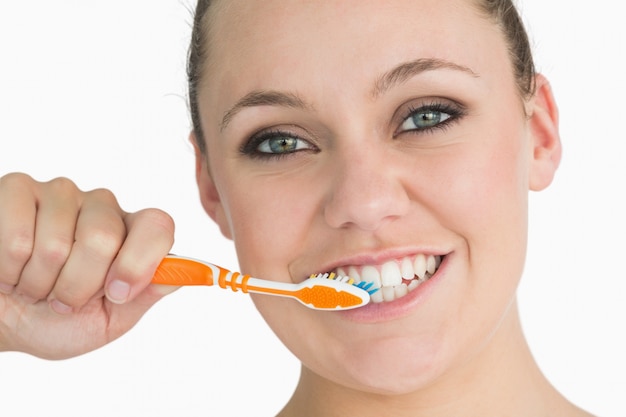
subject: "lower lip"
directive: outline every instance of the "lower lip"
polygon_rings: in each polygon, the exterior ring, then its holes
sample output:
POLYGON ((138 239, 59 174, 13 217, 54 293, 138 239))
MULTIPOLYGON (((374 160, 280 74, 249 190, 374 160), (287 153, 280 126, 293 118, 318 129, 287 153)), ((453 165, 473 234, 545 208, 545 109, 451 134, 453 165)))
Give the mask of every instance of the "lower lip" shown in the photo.
POLYGON ((390 302, 370 303, 364 307, 338 312, 346 319, 354 322, 363 323, 378 323, 398 319, 407 316, 420 306, 426 302, 432 293, 445 276, 446 267, 450 257, 450 253, 443 258, 443 260, 436 273, 429 279, 410 292, 405 296, 390 302))

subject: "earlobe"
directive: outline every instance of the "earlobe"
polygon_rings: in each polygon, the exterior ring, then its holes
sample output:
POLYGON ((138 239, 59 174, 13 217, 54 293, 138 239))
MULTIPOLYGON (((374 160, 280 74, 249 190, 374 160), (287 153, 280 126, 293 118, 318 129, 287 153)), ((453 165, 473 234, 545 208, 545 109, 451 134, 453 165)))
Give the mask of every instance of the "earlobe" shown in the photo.
POLYGON ((232 235, 229 223, 219 193, 209 172, 206 156, 201 150, 197 142, 197 138, 194 132, 191 132, 189 139, 194 148, 195 158, 195 174, 201 202, 204 209, 211 218, 219 227, 222 234, 228 239, 232 239, 232 235))
POLYGON ((531 139, 531 160, 529 184, 530 190, 539 191, 549 186, 560 163, 562 150, 558 126, 559 121, 558 110, 549 82, 543 75, 538 74, 536 78, 536 91, 533 97, 528 103, 529 124, 531 139))

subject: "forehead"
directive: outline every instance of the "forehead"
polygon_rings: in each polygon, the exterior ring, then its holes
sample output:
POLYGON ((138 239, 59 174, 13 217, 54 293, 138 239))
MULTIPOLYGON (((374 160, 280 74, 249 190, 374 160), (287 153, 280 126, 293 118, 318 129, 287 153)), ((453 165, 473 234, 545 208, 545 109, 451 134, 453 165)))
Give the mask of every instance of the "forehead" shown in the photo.
POLYGON ((453 62, 471 69, 480 74, 505 72, 509 66, 504 39, 495 24, 481 15, 473 1, 469 0, 220 0, 213 4, 209 21, 209 50, 205 83, 215 100, 228 100, 227 95, 242 95, 254 89, 275 89, 300 90, 304 81, 329 90, 349 90, 353 81, 375 77, 401 62, 406 62, 421 58, 434 58, 453 62))
POLYGON ((210 10, 209 29, 212 48, 214 52, 239 53, 251 52, 261 46, 266 50, 272 46, 305 45, 307 40, 319 46, 333 46, 338 49, 364 40, 368 43, 378 38, 382 42, 413 32, 419 38, 405 39, 405 42, 424 43, 430 39, 435 41, 442 35, 453 37, 462 33, 462 37, 457 36, 457 42, 464 40, 468 42, 480 36, 478 25, 496 27, 478 12, 479 5, 473 0, 265 0, 212 0, 210 10), (234 51, 228 47, 238 46, 243 49, 234 51))

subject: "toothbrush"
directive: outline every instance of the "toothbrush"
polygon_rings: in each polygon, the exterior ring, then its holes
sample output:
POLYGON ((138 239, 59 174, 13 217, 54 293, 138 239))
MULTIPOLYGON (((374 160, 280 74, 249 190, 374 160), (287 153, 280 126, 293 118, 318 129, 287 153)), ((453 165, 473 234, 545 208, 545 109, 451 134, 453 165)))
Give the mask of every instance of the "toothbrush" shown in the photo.
POLYGON ((272 281, 252 277, 231 271, 211 263, 192 258, 173 255, 169 255, 164 258, 153 276, 152 283, 166 285, 176 285, 180 286, 197 285, 211 286, 217 284, 221 288, 235 291, 240 290, 244 293, 257 293, 294 298, 307 307, 320 310, 345 310, 360 307, 369 303, 370 297, 378 288, 371 289, 373 283, 363 282, 356 283, 350 277, 338 277, 333 274, 323 274, 313 275, 308 279, 298 284, 272 281))

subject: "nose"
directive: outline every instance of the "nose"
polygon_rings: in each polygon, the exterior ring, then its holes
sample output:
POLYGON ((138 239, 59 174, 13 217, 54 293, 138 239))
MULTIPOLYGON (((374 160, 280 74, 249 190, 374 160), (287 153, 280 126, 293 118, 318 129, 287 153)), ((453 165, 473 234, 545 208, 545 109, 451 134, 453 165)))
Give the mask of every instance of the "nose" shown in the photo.
POLYGON ((332 184, 329 196, 324 208, 324 214, 327 224, 335 228, 357 228, 367 231, 375 231, 385 223, 401 217, 408 212, 410 204, 410 198, 403 184, 401 172, 385 154, 379 150, 373 149, 367 150, 360 150, 359 155, 352 154, 333 168, 332 184))

